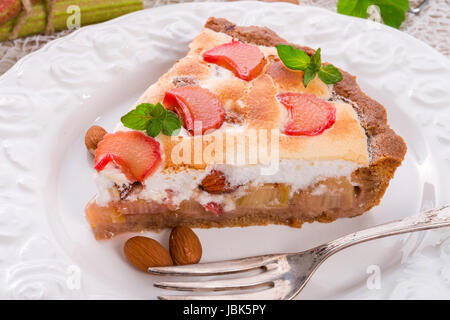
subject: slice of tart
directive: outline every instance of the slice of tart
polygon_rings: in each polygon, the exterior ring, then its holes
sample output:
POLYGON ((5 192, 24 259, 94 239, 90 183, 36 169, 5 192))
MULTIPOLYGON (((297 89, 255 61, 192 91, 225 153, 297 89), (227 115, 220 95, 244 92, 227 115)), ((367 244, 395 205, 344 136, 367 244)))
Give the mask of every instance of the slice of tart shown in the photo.
MULTIPOLYGON (((362 92, 353 76, 341 70, 343 80, 333 85, 326 84, 317 76, 304 86, 304 71, 289 70, 279 58, 276 46, 289 43, 267 28, 257 27, 239 27, 224 19, 210 17, 202 32, 190 43, 188 55, 180 60, 141 96, 133 111, 135 124, 142 130, 134 130, 119 124, 114 132, 106 134, 96 149, 94 162, 98 193, 86 206, 86 215, 97 239, 109 238, 119 233, 179 226, 200 227, 223 227, 278 224, 300 227, 303 222, 329 222, 342 217, 356 217, 379 203, 396 169, 402 163, 406 150, 405 142, 388 127, 385 108, 362 92), (172 123, 180 122, 182 126, 175 134, 166 128, 166 122, 157 121, 157 114, 172 123), (141 120, 154 121, 150 129, 142 127, 141 120), (145 107, 153 107, 151 113, 145 113, 145 107)), ((314 49, 293 45, 312 57, 314 49)))

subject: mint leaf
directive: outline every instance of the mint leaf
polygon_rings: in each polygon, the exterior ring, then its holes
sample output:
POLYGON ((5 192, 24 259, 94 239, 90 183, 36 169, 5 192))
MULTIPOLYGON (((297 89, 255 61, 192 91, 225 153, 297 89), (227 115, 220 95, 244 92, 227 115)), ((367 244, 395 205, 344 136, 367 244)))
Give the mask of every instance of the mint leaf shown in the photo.
POLYGON ((303 78, 304 82, 304 87, 306 88, 308 84, 316 75, 318 71, 318 70, 315 65, 311 64, 310 64, 304 72, 303 78))
POLYGON ((319 47, 311 57, 311 61, 310 63, 304 72, 304 73, 303 77, 305 89, 311 80, 315 78, 316 75, 319 71, 321 67, 321 50, 319 47))
POLYGON ((161 103, 158 102, 154 107, 153 111, 151 112, 151 116, 153 117, 160 118, 165 116, 166 112, 166 110, 161 103))
POLYGON ((315 68, 318 70, 320 69, 321 65, 321 48, 318 48, 315 53, 311 58, 311 63, 314 64, 315 68))
POLYGON ((318 73, 320 79, 327 84, 333 84, 342 80, 342 75, 339 70, 332 65, 329 65, 322 67, 321 56, 321 48, 317 49, 314 54, 310 57, 304 52, 287 45, 278 45, 277 48, 278 53, 281 59, 287 68, 297 70, 304 70, 303 79, 304 87, 306 88, 310 81, 314 79, 318 73), (304 54, 308 57, 308 59, 298 58, 304 54), (306 66, 303 64, 306 63, 306 66))
POLYGON ((383 20, 384 24, 388 25, 395 28, 399 28, 401 24, 405 19, 405 15, 409 7, 409 0, 339 0, 337 7, 337 12, 343 14, 363 18, 367 18, 368 14, 367 15, 368 6, 375 5, 379 7, 381 16, 383 20))
POLYGON ((155 105, 148 103, 143 103, 139 105, 133 110, 132 110, 125 115, 121 117, 121 122, 127 127, 136 130, 145 130, 147 134, 152 137, 156 137, 162 130, 165 135, 173 135, 176 131, 176 130, 181 128, 181 122, 177 114, 164 108, 164 106, 159 102, 155 105))
POLYGON ((285 66, 290 69, 295 70, 305 70, 310 63, 311 59, 304 51, 295 48, 289 45, 277 45, 276 47, 279 56, 285 66))
POLYGON ((147 136, 148 135, 152 137, 156 137, 161 131, 162 127, 162 123, 160 119, 158 118, 152 118, 148 123, 146 129, 147 136))
POLYGON ((168 110, 165 118, 162 123, 162 131, 165 135, 169 135, 170 136, 177 133, 178 131, 181 127, 181 122, 178 116, 173 112, 169 110, 168 110))
POLYGON ((144 103, 139 105, 133 110, 132 110, 125 115, 121 117, 121 121, 125 127, 136 130, 145 130, 148 122, 151 118, 151 113, 154 107, 154 106, 148 103, 144 103))
POLYGON ((342 80, 343 77, 341 73, 337 68, 330 64, 322 67, 320 69, 318 73, 319 78, 325 83, 328 84, 334 84, 342 80))

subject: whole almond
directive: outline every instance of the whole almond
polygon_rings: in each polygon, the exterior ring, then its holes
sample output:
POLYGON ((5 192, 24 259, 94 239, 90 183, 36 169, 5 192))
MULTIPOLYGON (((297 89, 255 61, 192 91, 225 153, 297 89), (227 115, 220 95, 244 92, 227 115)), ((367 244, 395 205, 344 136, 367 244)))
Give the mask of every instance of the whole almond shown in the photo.
POLYGON ((173 262, 171 257, 168 251, 157 241, 153 239, 146 237, 140 236, 136 236, 127 240, 124 246, 124 253, 129 262, 134 266, 140 270, 146 272, 149 267, 172 266, 173 262))
POLYGON ((226 179, 225 175, 220 171, 216 170, 212 170, 208 175, 204 177, 200 184, 200 188, 205 191, 212 194, 217 194, 228 193, 232 192, 238 188, 238 186, 231 186, 229 182, 226 179))
POLYGON ((175 227, 172 231, 170 236, 169 243, 170 253, 175 264, 178 265, 194 264, 199 262, 201 258, 202 254, 202 247, 199 239, 195 233, 190 228, 186 227, 175 227))
POLYGON ((98 143, 102 140, 103 140, 104 135, 107 134, 107 131, 101 127, 97 125, 95 125, 90 127, 86 133, 85 138, 85 144, 87 149, 91 154, 95 155, 95 152, 97 148, 98 143))

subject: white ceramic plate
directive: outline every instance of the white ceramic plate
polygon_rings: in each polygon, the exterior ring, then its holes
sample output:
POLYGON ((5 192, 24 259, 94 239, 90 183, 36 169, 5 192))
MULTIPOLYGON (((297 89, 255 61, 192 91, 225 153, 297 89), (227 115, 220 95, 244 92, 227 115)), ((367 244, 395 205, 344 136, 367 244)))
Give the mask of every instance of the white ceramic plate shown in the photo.
MULTIPOLYGON (((316 8, 278 4, 236 2, 232 3, 200 3, 169 6, 137 12, 103 24, 87 27, 54 42, 23 59, 0 79, 0 298, 121 298, 151 299, 164 292, 151 286, 155 277, 138 272, 127 263, 122 254, 122 244, 131 235, 121 235, 109 241, 96 242, 84 217, 83 207, 95 193, 92 164, 83 144, 84 131, 95 122, 110 130, 144 90, 187 52, 187 45, 201 29, 208 16, 225 17, 238 24, 268 26, 292 42, 323 48, 324 61, 329 61, 358 76, 359 83, 366 92, 387 107, 390 125, 406 140, 409 149, 403 164, 398 170, 380 206, 357 218, 340 220, 330 224, 308 223, 301 229, 278 226, 196 230, 204 246, 203 262, 276 252, 299 251, 363 228, 412 215, 421 210, 450 202, 450 64, 447 59, 426 45, 399 31, 368 21, 339 15, 316 8)), ((344 251, 329 259, 314 276, 298 298, 450 298, 450 229, 436 231, 374 241, 344 251)), ((168 230, 158 234, 146 233, 167 245, 168 230)))

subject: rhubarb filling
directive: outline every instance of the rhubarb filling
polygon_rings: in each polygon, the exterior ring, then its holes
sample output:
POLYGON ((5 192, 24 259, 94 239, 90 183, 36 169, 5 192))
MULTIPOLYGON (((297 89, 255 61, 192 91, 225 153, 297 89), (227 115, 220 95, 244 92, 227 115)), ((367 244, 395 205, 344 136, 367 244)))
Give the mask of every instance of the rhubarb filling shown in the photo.
POLYGON ((101 206, 94 200, 89 203, 86 209, 86 213, 97 238, 103 239, 124 231, 138 231, 148 229, 157 229, 182 225, 197 227, 264 225, 268 223, 287 224, 299 228, 303 222, 310 222, 316 220, 323 222, 328 222, 340 217, 349 217, 360 214, 360 208, 367 206, 367 200, 372 200, 371 189, 377 186, 364 183, 356 184, 351 182, 347 177, 324 179, 305 189, 293 190, 292 186, 282 183, 266 183, 258 185, 251 184, 241 187, 232 193, 220 196, 213 196, 209 195, 204 198, 205 192, 200 190, 194 190, 191 199, 183 200, 176 206, 171 204, 170 196, 161 201, 136 199, 112 200, 105 206, 101 206), (225 205, 218 211, 209 209, 209 203, 220 203, 225 205))

